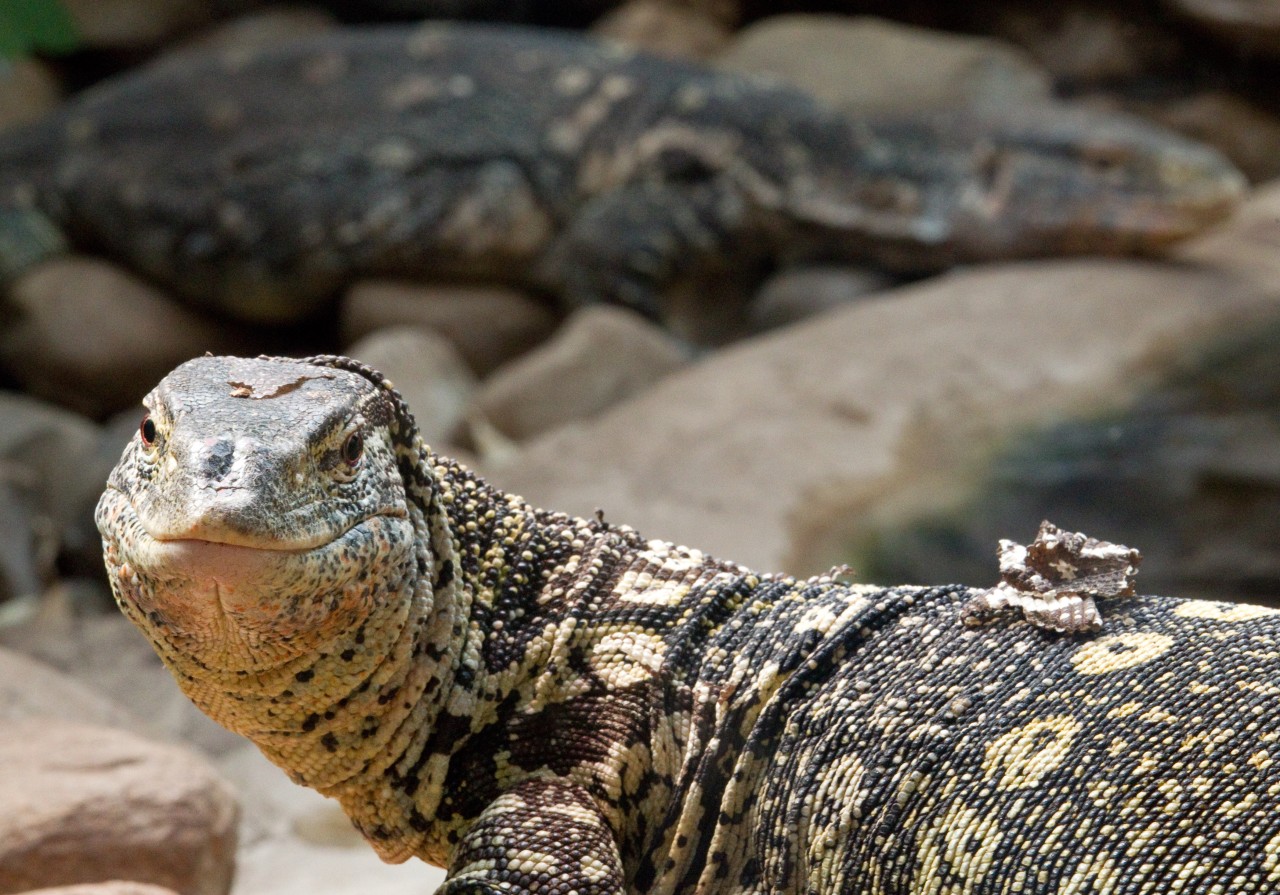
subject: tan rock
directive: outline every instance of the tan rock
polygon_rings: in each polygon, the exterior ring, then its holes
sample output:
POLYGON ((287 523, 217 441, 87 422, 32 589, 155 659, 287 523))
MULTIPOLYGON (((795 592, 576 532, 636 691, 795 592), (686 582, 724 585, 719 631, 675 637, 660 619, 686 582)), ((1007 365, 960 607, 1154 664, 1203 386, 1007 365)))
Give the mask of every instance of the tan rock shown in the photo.
POLYGON ((0 723, 0 729, 5 729, 21 721, 34 718, 50 718, 92 724, 115 726, 132 726, 138 722, 127 711, 107 698, 46 664, 9 649, 0 648, 0 723))
POLYGON ((134 404, 172 367, 207 350, 224 351, 235 345, 244 350, 244 339, 210 319, 173 302, 161 292, 105 261, 86 257, 67 257, 45 262, 20 277, 10 290, 9 306, 16 319, 0 331, 0 365, 31 393, 97 418, 134 404))
POLYGON ((504 366, 485 382, 473 403, 477 413, 508 437, 522 440, 576 420, 587 419, 642 391, 687 362, 684 348, 662 330, 629 311, 614 307, 593 306, 574 312, 554 338, 534 351, 504 366))
POLYGON ((875 269, 832 266, 805 266, 783 270, 768 279, 752 298, 747 310, 750 328, 757 333, 787 325, 846 306, 864 297, 887 289, 894 282, 889 275, 875 269))
POLYGON ((9 774, 0 795, 0 892, 13 893, 44 887, 127 878, 168 888, 183 895, 226 895, 233 873, 237 808, 232 790, 200 757, 182 748, 150 742, 119 730, 45 719, 6 725, 0 732, 0 768, 21 769, 21 774, 9 774))
POLYGON ((990 34, 1023 48, 1052 76, 1059 87, 1074 92, 1086 86, 1132 80, 1175 65, 1181 52, 1179 37, 1169 23, 1134 6, 1119 7, 1078 0, 1067 0, 1052 5, 982 4, 975 9, 974 30, 990 34))
POLYGON ((1016 430, 1124 403, 1170 367, 1208 349, 1218 335, 1280 316, 1278 291, 1226 273, 1133 261, 1072 260, 993 265, 931 279, 720 353, 662 382, 635 400, 589 423, 537 439, 507 467, 489 470, 491 479, 545 507, 586 514, 601 506, 610 520, 634 525, 647 535, 687 543, 763 570, 822 571, 834 560, 814 543, 840 513, 868 512, 884 496, 909 491, 921 503, 942 502, 960 471, 1016 430))
POLYGON ((201 0, 59 0, 71 17, 79 38, 86 46, 97 49, 137 49, 156 46, 172 36, 186 32, 212 21, 215 5, 201 0))
POLYGON ((61 87, 56 76, 48 66, 38 60, 27 58, 0 61, 0 130, 35 120, 50 112, 61 100, 61 87))
POLYGON ((99 435, 98 427, 82 417, 49 403, 11 392, 0 392, 0 459, 21 466, 34 480, 35 487, 45 498, 44 503, 60 525, 69 522, 74 514, 83 509, 83 500, 92 493, 94 501, 103 481, 85 481, 76 474, 81 467, 92 465, 99 435))
MULTIPOLYGON (((96 464, 98 428, 83 418, 51 404, 14 393, 0 392, 0 528, 6 535, 0 542, 0 600, 37 594, 53 577, 55 562, 66 546, 79 546, 79 523, 91 515, 109 468, 96 464)), ((97 556, 95 570, 100 566, 100 538, 95 535, 97 556)))
POLYGON ((343 815, 335 802, 310 789, 291 783, 283 771, 271 764, 253 745, 246 744, 219 759, 217 768, 240 791, 244 815, 233 895, 413 895, 432 891, 443 879, 443 871, 415 860, 399 866, 384 864, 343 815))
POLYGON ((1258 186, 1243 206, 1229 222, 1208 233, 1181 245, 1173 254, 1176 258, 1251 278, 1264 288, 1274 288, 1280 281, 1280 179, 1258 186))
POLYGON ((728 49, 715 60, 717 66, 732 71, 777 77, 813 94, 840 109, 865 114, 913 113, 967 106, 992 106, 1047 101, 1051 94, 1050 78, 1022 49, 992 39, 969 37, 903 25, 872 17, 796 14, 766 18, 741 31, 728 49))
POLYGON ((1165 5, 1220 39, 1234 45, 1244 54, 1261 53, 1280 56, 1280 5, 1271 0, 1165 0, 1165 5))
POLYGON ((1280 115, 1237 95, 1221 90, 1207 90, 1178 100, 1128 105, 1131 110, 1190 138, 1213 146, 1219 150, 1253 182, 1264 182, 1280 176, 1280 115))
POLYGON ((601 17, 592 26, 591 31, 598 36, 615 40, 664 57, 702 60, 711 58, 722 51, 730 41, 731 33, 725 24, 697 7, 663 0, 631 0, 601 17))
POLYGON ((253 843, 243 851, 239 859, 240 866, 232 895, 406 895, 419 895, 435 891, 444 880, 444 871, 420 861, 413 861, 400 865, 389 865, 382 862, 371 848, 337 848, 309 843, 295 838, 285 837, 253 843))
POLYGON ((265 7, 203 30, 173 49, 180 50, 197 46, 221 50, 253 50, 270 47, 281 42, 323 33, 339 26, 336 18, 322 9, 300 5, 274 4, 265 7))
POLYGON ((177 895, 171 889, 140 883, 117 880, 98 883, 91 883, 34 890, 22 894, 24 895, 177 895))
POLYGON ((344 344, 349 344, 375 330, 395 325, 407 325, 439 332, 451 341, 477 374, 484 376, 504 362, 530 349, 554 330, 557 317, 548 307, 517 291, 501 287, 425 285, 387 281, 365 281, 354 286, 344 298, 341 314, 341 333, 344 344))
POLYGON ((349 348, 351 355, 378 370, 388 377, 410 406, 421 433, 430 445, 451 442, 476 387, 476 378, 452 343, 442 335, 428 330, 399 326, 378 330, 364 337, 349 348))
MULTIPOLYGON (((172 675, 161 664, 149 642, 123 615, 114 611, 105 615, 78 613, 64 600, 66 582, 42 595, 39 613, 19 623, 0 626, 0 643, 58 670, 59 679, 90 693, 91 698, 107 693, 116 714, 76 713, 77 700, 67 700, 72 709, 65 712, 35 712, 40 705, 53 705, 54 700, 38 696, 27 700, 19 693, 15 699, 16 711, 117 726, 150 738, 189 743, 206 754, 216 756, 243 746, 245 740, 213 722, 182 693, 172 675)), ((6 697, 0 695, 0 707, 6 697)), ((0 683, 0 694, 6 691, 0 683)))

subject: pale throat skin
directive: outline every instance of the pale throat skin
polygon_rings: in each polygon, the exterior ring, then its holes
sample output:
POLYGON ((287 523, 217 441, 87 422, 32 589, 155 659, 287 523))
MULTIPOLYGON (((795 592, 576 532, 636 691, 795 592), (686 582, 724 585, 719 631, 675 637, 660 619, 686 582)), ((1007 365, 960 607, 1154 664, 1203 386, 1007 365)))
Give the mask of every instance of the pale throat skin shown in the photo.
POLYGON ((1263 607, 1143 597, 1101 608, 1101 634, 1069 637, 1014 619, 970 628, 961 613, 978 592, 960 586, 887 588, 767 575, 604 523, 536 509, 426 449, 401 398, 379 373, 343 357, 302 359, 202 357, 179 366, 146 399, 150 413, 113 472, 97 510, 110 582, 123 612, 144 632, 189 697, 215 720, 249 738, 294 779, 336 799, 385 861, 419 857, 449 869, 442 895, 677 895, 955 895, 1218 894, 1275 892, 1280 874, 1280 612, 1263 607))

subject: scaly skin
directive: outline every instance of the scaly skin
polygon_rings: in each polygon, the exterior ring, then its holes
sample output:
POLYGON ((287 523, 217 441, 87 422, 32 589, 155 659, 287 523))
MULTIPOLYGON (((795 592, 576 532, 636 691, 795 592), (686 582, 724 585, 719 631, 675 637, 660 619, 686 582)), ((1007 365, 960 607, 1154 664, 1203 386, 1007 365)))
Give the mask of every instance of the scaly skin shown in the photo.
POLYGON ((175 54, 82 93, 41 124, 0 135, 0 275, 9 275, 58 246, 47 238, 55 223, 74 245, 117 258, 194 301, 254 320, 297 320, 361 276, 503 280, 556 295, 570 305, 612 300, 654 313, 691 292, 723 298, 745 293, 769 266, 807 257, 870 263, 913 273, 981 260, 1089 252, 1152 252, 1221 220, 1239 203, 1245 180, 1218 153, 1131 118, 1065 111, 1018 110, 1003 120, 949 120, 946 115, 894 121, 846 120, 798 90, 633 52, 576 35, 509 26, 432 25, 350 29, 258 50, 194 50, 175 54))
POLYGON ((1280 616, 1265 608, 1144 597, 1104 605, 1102 635, 1067 637, 1013 620, 973 629, 959 621, 966 588, 878 588, 764 575, 610 525, 537 510, 426 449, 397 393, 376 373, 343 358, 249 360, 207 357, 179 366, 148 397, 151 421, 126 449, 97 510, 109 574, 122 610, 144 631, 188 695, 217 721, 251 738, 294 779, 337 798, 384 860, 418 857, 450 869, 443 893, 869 893, 875 895, 1273 892, 1280 883, 1280 616))

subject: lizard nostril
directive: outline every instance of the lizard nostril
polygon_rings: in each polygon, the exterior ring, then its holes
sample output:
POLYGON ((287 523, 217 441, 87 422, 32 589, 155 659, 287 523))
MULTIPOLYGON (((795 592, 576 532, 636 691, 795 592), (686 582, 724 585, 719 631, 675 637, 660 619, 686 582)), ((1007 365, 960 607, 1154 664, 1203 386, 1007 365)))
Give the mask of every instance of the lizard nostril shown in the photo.
POLYGON ((207 481, 218 481, 225 477, 232 467, 234 460, 234 445, 229 439, 220 439, 211 445, 202 462, 202 471, 207 481))

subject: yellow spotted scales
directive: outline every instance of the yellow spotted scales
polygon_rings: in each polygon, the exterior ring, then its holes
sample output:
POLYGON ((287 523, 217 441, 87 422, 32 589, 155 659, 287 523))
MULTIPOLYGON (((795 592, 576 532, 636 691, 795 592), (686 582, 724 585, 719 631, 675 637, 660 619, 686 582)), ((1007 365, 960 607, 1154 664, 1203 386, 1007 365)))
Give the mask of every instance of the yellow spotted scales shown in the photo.
POLYGON ((205 357, 178 367, 148 397, 149 416, 115 468, 97 511, 109 573, 122 610, 144 631, 188 695, 218 722, 249 737, 294 779, 337 799, 380 855, 391 862, 416 856, 449 869, 444 893, 865 893, 869 895, 1072 895, 1076 893, 1259 893, 1280 890, 1280 618, 1270 609, 1140 596, 1107 605, 1101 634, 1060 635, 1013 617, 976 628, 962 623, 960 609, 978 593, 964 588, 884 588, 764 575, 604 523, 538 510, 425 448, 401 399, 379 374, 345 358, 246 359, 205 357))

